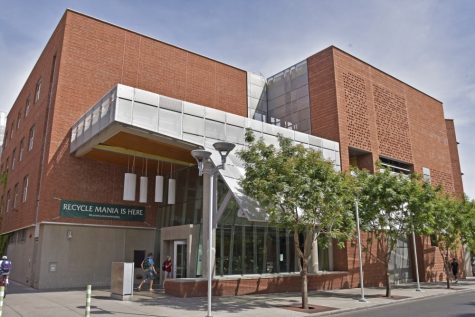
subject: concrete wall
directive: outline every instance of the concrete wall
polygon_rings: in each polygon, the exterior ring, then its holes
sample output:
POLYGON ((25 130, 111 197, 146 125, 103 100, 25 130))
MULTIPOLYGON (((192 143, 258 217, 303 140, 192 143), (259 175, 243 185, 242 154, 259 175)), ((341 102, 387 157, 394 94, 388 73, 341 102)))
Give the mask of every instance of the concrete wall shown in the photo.
POLYGON ((83 287, 88 284, 98 287, 110 287, 111 262, 133 262, 134 250, 143 250, 153 253, 155 240, 155 229, 136 229, 112 227, 43 224, 41 225, 40 244, 41 255, 38 269, 39 271, 38 289, 46 289, 83 287), (68 239, 68 231, 72 232, 68 239))
POLYGON ((12 270, 9 278, 20 283, 28 285, 31 281, 31 271, 33 260, 32 256, 33 252, 34 238, 34 227, 30 227, 25 229, 25 240, 19 239, 18 234, 14 241, 8 244, 7 251, 6 253, 12 262, 12 270))

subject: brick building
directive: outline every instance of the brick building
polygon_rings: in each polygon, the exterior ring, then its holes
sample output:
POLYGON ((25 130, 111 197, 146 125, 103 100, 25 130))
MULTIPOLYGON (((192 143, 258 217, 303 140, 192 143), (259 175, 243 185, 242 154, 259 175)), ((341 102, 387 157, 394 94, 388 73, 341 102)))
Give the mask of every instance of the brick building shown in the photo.
MULTIPOLYGON (((161 263, 167 255, 173 256, 175 281, 167 283, 167 292, 178 295, 198 295, 204 287, 201 257, 206 249, 202 227, 208 221, 203 214, 202 183, 190 151, 197 148, 211 149, 212 142, 223 140, 242 146, 245 128, 251 128, 268 142, 275 142, 278 133, 318 150, 339 169, 347 169, 352 165, 373 170, 377 159, 396 171, 422 173, 435 184, 442 184, 447 191, 462 195, 463 191, 453 120, 445 120, 441 102, 335 47, 330 47, 268 78, 263 77, 67 9, 56 28, 9 112, 1 160, 1 173, 8 175, 1 198, 1 230, 3 239, 9 238, 7 252, 16 265, 11 278, 40 289, 84 286, 87 282, 97 286, 110 286, 110 262, 139 262, 151 250, 161 263), (125 198, 124 174, 132 175, 132 198, 125 198), (194 282, 182 283, 179 277, 197 278, 194 282)), ((290 232, 267 226, 264 214, 240 193, 237 180, 243 174, 238 159, 231 154, 229 169, 221 174, 218 186, 216 237, 216 294, 240 294, 283 290, 298 290, 300 286, 290 232)), ((355 287, 358 283, 358 262, 354 243, 349 241, 344 249, 320 246, 313 259, 309 288, 355 287)), ((418 243, 420 271, 425 280, 439 279, 442 273, 438 251, 422 238, 418 243)), ((394 281, 412 280, 413 267, 407 241, 401 240, 392 264, 394 281)), ((364 266, 368 285, 377 285, 385 281, 381 268, 368 254, 364 266)))

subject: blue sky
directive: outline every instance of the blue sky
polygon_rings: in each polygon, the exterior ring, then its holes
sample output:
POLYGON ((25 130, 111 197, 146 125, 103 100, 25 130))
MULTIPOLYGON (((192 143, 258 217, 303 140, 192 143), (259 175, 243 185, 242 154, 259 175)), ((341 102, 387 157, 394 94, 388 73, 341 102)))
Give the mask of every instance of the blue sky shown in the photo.
POLYGON ((446 117, 455 119, 465 190, 468 195, 475 199, 475 166, 471 161, 475 156, 475 36, 475 1, 468 0, 438 1, 335 1, 224 0, 220 1, 130 1, 109 0, 93 1, 22 1, 0 0, 0 110, 8 112, 39 55, 66 8, 70 8, 241 68, 269 76, 297 62, 330 45, 335 45, 394 76, 443 102, 446 117))

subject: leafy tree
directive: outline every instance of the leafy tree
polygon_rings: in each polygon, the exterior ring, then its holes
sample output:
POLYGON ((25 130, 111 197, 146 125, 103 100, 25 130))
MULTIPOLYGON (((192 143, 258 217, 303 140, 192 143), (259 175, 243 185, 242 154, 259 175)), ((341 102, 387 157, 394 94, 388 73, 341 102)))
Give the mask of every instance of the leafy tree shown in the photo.
POLYGON ((433 239, 436 243, 443 259, 446 276, 447 288, 450 288, 450 276, 451 272, 450 265, 450 253, 455 252, 460 244, 463 230, 467 228, 467 222, 463 215, 463 211, 464 203, 446 194, 441 192, 436 197, 434 204, 431 230, 433 239))
POLYGON ((245 193, 256 200, 267 212, 271 224, 275 226, 290 229, 293 233, 295 249, 300 261, 298 261, 301 274, 302 308, 308 309, 308 288, 307 283, 308 265, 313 243, 319 236, 337 239, 341 241, 346 241, 354 227, 351 209, 353 202, 351 182, 348 175, 334 171, 332 163, 323 159, 321 153, 292 143, 289 139, 279 136, 279 148, 264 143, 262 139, 256 140, 251 131, 246 131, 246 141, 249 146, 238 153, 244 162, 246 174, 241 181, 241 185, 245 193))
POLYGON ((414 231, 419 234, 428 233, 431 228, 427 220, 431 214, 432 202, 435 196, 433 189, 429 184, 424 183, 418 175, 407 175, 394 173, 387 169, 382 169, 375 174, 371 174, 367 171, 356 171, 359 189, 358 197, 361 205, 360 214, 362 229, 375 234, 381 252, 378 260, 384 264, 386 271, 386 296, 391 297, 391 290, 389 268, 390 257, 397 244, 398 239, 407 237, 414 231))
POLYGON ((467 245, 472 253, 475 252, 475 201, 469 199, 466 195, 462 203, 461 201, 462 206, 461 207, 461 216, 463 220, 462 223, 463 227, 461 230, 461 234, 462 242, 467 245))

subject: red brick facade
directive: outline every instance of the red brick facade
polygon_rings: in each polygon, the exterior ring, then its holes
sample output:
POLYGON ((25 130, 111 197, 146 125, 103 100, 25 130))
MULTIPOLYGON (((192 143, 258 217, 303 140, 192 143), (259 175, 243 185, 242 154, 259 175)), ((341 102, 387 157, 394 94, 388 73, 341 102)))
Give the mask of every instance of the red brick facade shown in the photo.
MULTIPOLYGON (((3 165, 8 157, 10 166, 13 148, 17 148, 16 157, 22 136, 27 140, 30 127, 35 124, 35 140, 33 150, 25 154, 22 162, 16 164, 20 173, 10 172, 4 195, 4 203, 9 189, 12 194, 16 182, 20 188, 25 175, 29 175, 28 199, 25 203, 18 203, 17 211, 11 211, 3 214, 2 233, 35 224, 39 172, 43 170, 38 221, 67 221, 59 217, 60 199, 68 199, 123 204, 122 190, 124 167, 93 160, 75 158, 69 154, 69 138, 71 126, 96 102, 118 82, 127 85, 244 116, 247 116, 247 76, 246 72, 199 55, 72 11, 66 11, 11 110, 7 119, 9 139, 12 122, 15 124, 14 135, 7 143, 2 158, 3 165), (16 131, 16 120, 19 112, 23 113, 27 96, 34 96, 36 81, 42 77, 41 97, 38 103, 31 105, 29 114, 25 119, 22 115, 20 130, 16 131), (55 70, 51 90, 52 57, 56 55, 55 70), (43 143, 45 147, 44 163, 40 166, 43 143), (48 93, 51 89, 48 114, 48 93)), ((67 219, 68 222, 137 226, 137 223, 102 220, 67 219)), ((143 226, 155 226, 155 208, 149 205, 143 226)))
POLYGON ((433 185, 441 184, 449 192, 463 193, 459 166, 457 169, 458 157, 453 129, 445 121, 441 102, 350 55, 334 47, 330 47, 308 58, 309 86, 312 120, 312 134, 338 141, 340 145, 343 170, 350 167, 349 147, 371 153, 374 162, 381 156, 412 165, 415 172, 422 173, 422 167, 430 168, 433 185))
MULTIPOLYGON (((70 128, 87 110, 115 85, 120 83, 247 117, 247 75, 245 71, 72 11, 67 10, 38 60, 8 115, 6 136, 1 161, 1 172, 8 171, 8 178, 2 195, 1 232, 5 233, 31 226, 40 221, 127 226, 156 227, 156 205, 146 205, 146 218, 143 223, 109 220, 60 218, 59 209, 61 199, 118 204, 122 204, 123 178, 126 167, 86 158, 77 158, 69 154, 70 128), (24 178, 28 175, 28 192, 24 202, 22 196, 24 178), (34 140, 32 150, 28 150, 29 134, 34 125, 34 140), (15 208, 5 209, 8 191, 12 207, 17 187, 15 208), (39 99, 35 101, 36 86, 41 81, 39 99), (22 139, 24 149, 21 162, 19 156, 22 139), (30 100, 29 112, 25 115, 26 100, 30 100), (14 171, 12 165, 14 152, 16 159, 14 171)), ((461 196, 463 192, 454 126, 453 121, 444 119, 442 103, 333 46, 307 58, 312 134, 339 142, 342 166, 345 170, 354 165, 372 170, 375 162, 380 156, 410 164, 415 172, 421 173, 423 167, 430 168, 432 183, 444 185, 445 190, 461 196)), ((357 249, 354 241, 348 241, 344 249, 334 248, 334 270, 345 272, 310 276, 308 289, 326 289, 358 286, 359 280, 357 249)), ((233 295, 300 290, 299 276, 280 276, 269 278, 222 279, 215 281, 217 295, 233 295)), ((384 265, 377 259, 382 247, 373 239, 373 243, 365 246, 364 259, 365 283, 370 287, 384 284, 384 265)), ((422 278, 428 281, 440 280, 443 276, 439 252, 424 239, 419 240, 421 272, 426 272, 422 278)), ((188 296, 201 294, 206 285, 200 281, 187 284, 169 281, 166 292, 188 296)))

